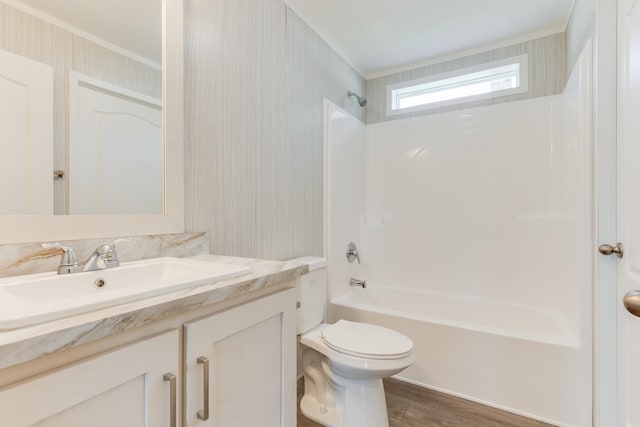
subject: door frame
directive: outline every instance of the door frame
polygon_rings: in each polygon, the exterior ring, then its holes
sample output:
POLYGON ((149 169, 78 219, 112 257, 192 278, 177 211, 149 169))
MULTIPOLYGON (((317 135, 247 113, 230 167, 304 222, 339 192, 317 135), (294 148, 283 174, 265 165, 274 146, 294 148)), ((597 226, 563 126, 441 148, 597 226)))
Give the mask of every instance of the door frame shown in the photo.
POLYGON ((596 247, 593 248, 594 259, 593 352, 593 425, 603 427, 617 425, 617 327, 616 314, 617 310, 616 283, 617 258, 597 255, 597 245, 612 242, 617 242, 617 148, 617 5, 617 1, 603 0, 596 0, 594 21, 595 29, 593 84, 594 92, 593 112, 594 142, 594 234, 596 238, 596 247))

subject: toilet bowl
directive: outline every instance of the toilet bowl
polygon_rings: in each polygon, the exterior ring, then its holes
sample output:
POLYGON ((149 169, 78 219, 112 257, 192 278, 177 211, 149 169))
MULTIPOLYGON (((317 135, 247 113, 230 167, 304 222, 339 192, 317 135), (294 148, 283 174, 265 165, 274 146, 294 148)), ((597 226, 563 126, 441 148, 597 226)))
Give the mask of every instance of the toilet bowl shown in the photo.
POLYGON ((326 260, 314 257, 305 257, 291 261, 309 264, 309 273, 298 278, 298 327, 302 356, 302 369, 305 380, 305 392, 300 404, 302 413, 308 418, 324 426, 333 427, 389 427, 382 379, 402 371, 415 361, 412 341, 407 337, 390 329, 370 324, 340 320, 333 325, 324 322, 327 297, 326 260))

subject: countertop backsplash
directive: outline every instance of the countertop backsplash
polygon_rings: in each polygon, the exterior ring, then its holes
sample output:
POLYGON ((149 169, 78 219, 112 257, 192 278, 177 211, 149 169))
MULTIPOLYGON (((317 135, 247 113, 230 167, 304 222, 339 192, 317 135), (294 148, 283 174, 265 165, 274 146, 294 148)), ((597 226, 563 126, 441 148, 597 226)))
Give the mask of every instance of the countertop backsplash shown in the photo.
MULTIPOLYGON (((123 262, 167 256, 178 257, 186 257, 206 254, 210 253, 208 232, 187 232, 186 233, 133 236, 131 241, 117 243, 117 252, 119 260, 123 262)), ((42 249, 39 242, 34 243, 12 244, 0 245, 0 277, 5 277, 56 271, 60 262, 61 250, 56 248, 50 249, 42 249)), ((58 241, 63 244, 73 248, 81 262, 85 259, 100 245, 109 243, 119 237, 109 238, 58 241)))

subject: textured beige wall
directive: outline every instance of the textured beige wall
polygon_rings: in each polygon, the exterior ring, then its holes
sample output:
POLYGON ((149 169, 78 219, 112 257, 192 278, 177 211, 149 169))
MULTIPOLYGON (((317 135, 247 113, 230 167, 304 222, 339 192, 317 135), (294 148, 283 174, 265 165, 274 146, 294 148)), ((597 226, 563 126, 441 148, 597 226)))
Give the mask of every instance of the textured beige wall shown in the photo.
POLYGON ((291 238, 283 224, 290 219, 289 194, 288 140, 286 136, 285 107, 285 8, 278 0, 191 0, 186 2, 185 17, 186 30, 185 121, 185 205, 187 230, 210 231, 212 253, 262 257, 281 253, 282 246, 291 238))
POLYGON ((369 101, 367 108, 367 123, 373 123, 438 113, 487 105, 561 93, 564 88, 567 76, 566 67, 566 36, 564 32, 553 35, 520 43, 497 49, 426 66, 373 79, 367 81, 367 97, 369 101), (528 53, 529 71, 529 89, 527 93, 455 105, 388 117, 386 113, 386 91, 387 85, 417 79, 519 55, 528 53))
POLYGON ((287 23, 288 68, 287 72, 288 98, 288 119, 290 147, 291 192, 290 205, 292 210, 291 223, 292 239, 287 256, 310 255, 322 255, 323 218, 323 99, 326 98, 337 104, 364 122, 366 109, 361 108, 355 99, 348 99, 345 94, 350 90, 361 95, 365 93, 365 80, 294 13, 289 9, 287 23))
MULTIPOLYGON (((129 89, 160 99, 162 94, 161 72, 103 47, 0 2, 0 49, 5 50, 53 66, 54 76, 54 169, 68 171, 69 109, 68 86, 69 74, 71 70, 129 89)), ((54 212, 59 214, 68 212, 67 205, 68 184, 66 179, 53 182, 54 186, 54 212)))
POLYGON ((185 205, 187 230, 209 231, 212 253, 277 259, 322 254, 322 104, 324 96, 362 117, 363 112, 346 98, 346 90, 364 92, 365 80, 279 0, 187 0, 185 11, 186 36, 185 149, 185 205))

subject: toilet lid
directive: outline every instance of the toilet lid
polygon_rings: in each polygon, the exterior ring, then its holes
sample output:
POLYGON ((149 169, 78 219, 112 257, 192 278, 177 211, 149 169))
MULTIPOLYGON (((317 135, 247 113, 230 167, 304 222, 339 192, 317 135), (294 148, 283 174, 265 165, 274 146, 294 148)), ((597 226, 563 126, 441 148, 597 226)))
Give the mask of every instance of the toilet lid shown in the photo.
POLYGON ((377 359, 396 359, 404 357, 412 352, 413 348, 413 343, 411 339, 391 329, 364 323, 352 322, 344 320, 340 320, 334 324, 329 326, 322 331, 322 338, 326 345, 335 350, 342 353, 358 357, 377 359))

